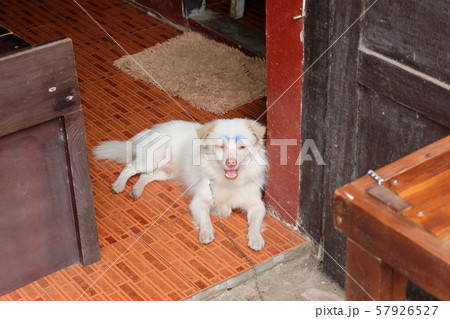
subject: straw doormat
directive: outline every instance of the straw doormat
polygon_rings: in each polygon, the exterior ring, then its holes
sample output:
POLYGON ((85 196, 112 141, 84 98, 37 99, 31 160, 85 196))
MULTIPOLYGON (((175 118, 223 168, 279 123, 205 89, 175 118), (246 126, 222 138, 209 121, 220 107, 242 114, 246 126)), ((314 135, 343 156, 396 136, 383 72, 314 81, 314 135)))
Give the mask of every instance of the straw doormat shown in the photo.
POLYGON ((217 114, 223 114, 236 107, 259 98, 265 96, 265 60, 260 58, 250 58, 238 50, 209 39, 195 32, 187 32, 160 44, 156 45, 131 56, 125 56, 115 61, 114 65, 133 77, 150 83, 172 95, 176 95, 187 101, 196 107, 217 114))

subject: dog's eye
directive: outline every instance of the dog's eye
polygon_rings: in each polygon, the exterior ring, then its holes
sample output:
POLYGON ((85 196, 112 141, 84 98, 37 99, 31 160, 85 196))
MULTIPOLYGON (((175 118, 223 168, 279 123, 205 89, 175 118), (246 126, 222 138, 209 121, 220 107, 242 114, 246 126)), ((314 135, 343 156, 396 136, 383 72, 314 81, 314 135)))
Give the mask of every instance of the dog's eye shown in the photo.
POLYGON ((225 144, 221 144, 217 145, 218 148, 221 149, 225 149, 225 144))
POLYGON ((246 149, 246 146, 245 145, 242 145, 238 147, 240 149, 238 150, 242 150, 246 149))

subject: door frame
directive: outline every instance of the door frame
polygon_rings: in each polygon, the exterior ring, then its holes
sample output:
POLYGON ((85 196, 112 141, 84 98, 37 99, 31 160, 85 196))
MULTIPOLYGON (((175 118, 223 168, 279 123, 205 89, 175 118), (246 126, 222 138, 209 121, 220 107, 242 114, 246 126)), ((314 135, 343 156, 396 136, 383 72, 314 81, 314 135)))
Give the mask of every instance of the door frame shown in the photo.
POLYGON ((296 0, 287 2, 277 1, 266 1, 266 56, 267 78, 267 140, 266 144, 269 166, 268 176, 265 191, 265 199, 268 209, 288 224, 296 226, 298 220, 300 171, 296 162, 300 153, 301 96, 303 83, 302 79, 303 69, 303 43, 301 38, 303 31, 303 19, 292 19, 303 12, 303 0, 296 0))

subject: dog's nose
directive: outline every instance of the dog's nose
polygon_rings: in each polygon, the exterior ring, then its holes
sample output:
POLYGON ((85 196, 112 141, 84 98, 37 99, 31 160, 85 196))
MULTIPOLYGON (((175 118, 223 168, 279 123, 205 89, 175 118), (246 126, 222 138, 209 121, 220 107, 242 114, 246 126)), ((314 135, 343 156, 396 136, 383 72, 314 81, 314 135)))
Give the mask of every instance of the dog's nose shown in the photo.
POLYGON ((228 158, 225 163, 229 168, 235 168, 233 167, 237 166, 237 160, 233 158, 228 158))

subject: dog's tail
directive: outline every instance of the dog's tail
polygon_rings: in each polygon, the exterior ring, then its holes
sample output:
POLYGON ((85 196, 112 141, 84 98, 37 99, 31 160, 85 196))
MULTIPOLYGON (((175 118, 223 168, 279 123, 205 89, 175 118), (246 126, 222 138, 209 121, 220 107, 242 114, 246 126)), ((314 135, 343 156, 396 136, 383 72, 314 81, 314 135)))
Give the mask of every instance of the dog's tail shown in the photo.
POLYGON ((100 144, 93 149, 93 153, 94 159, 99 160, 108 160, 113 161, 119 164, 123 164, 131 162, 132 156, 128 141, 105 141, 100 144))

